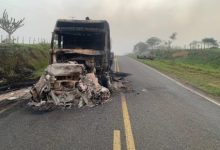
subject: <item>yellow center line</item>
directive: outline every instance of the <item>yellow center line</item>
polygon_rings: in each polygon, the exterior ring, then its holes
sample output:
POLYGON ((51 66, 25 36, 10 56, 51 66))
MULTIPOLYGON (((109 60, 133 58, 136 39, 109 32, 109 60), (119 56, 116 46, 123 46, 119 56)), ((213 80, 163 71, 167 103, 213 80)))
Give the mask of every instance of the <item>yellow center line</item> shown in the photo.
POLYGON ((133 135, 131 126, 130 119, 127 106, 126 101, 125 95, 123 94, 121 94, 122 105, 122 109, 124 122, 125 134, 126 138, 127 150, 135 150, 135 145, 133 135))
POLYGON ((113 145, 113 150, 121 150, 121 143, 120 134, 120 130, 114 130, 114 135, 113 140, 114 138, 113 145))
MULTIPOLYGON (((122 109, 124 122, 125 134, 126 140, 127 150, 135 150, 135 146, 132 130, 130 120, 129 114, 126 101, 125 95, 122 93, 121 93, 122 109)), ((117 72, 119 72, 120 71, 118 62, 118 58, 117 60, 117 72)))

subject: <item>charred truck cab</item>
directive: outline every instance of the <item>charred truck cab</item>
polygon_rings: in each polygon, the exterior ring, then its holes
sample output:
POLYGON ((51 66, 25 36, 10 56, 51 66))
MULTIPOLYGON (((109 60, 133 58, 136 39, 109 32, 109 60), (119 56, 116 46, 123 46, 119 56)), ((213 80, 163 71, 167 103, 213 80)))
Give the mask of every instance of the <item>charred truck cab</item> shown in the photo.
POLYGON ((88 19, 84 20, 71 20, 59 19, 56 23, 55 28, 52 34, 51 48, 50 55, 50 64, 59 63, 65 63, 71 61, 75 61, 80 64, 84 64, 88 72, 94 71, 99 80, 100 84, 107 87, 110 82, 109 74, 113 60, 113 55, 111 52, 110 35, 110 31, 108 22, 104 20, 92 20, 88 19))
POLYGON ((58 20, 52 35, 50 54, 50 63, 39 80, 32 88, 30 92, 32 96, 31 100, 28 104, 31 108, 38 111, 50 110, 56 106, 70 107, 75 106, 81 107, 85 105, 92 106, 106 102, 110 97, 110 91, 111 83, 110 72, 113 59, 113 53, 110 52, 110 39, 109 26, 107 21, 98 21, 86 19, 87 20, 58 20))

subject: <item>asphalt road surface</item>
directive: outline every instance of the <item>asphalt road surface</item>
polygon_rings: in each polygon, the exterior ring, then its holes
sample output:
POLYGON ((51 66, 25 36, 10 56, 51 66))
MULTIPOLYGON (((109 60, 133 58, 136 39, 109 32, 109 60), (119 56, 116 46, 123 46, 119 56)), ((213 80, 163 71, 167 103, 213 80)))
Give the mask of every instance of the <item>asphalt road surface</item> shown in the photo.
POLYGON ((147 150, 200 150, 220 150, 220 107, 204 98, 188 90, 163 76, 157 72, 127 57, 119 57, 115 67, 117 71, 130 74, 126 79, 132 83, 134 91, 132 92, 114 94, 111 101, 101 106, 90 108, 63 110, 56 110, 52 112, 40 114, 34 114, 19 106, 16 107, 9 111, 0 114, 0 150, 82 150, 124 150, 128 149, 147 150))

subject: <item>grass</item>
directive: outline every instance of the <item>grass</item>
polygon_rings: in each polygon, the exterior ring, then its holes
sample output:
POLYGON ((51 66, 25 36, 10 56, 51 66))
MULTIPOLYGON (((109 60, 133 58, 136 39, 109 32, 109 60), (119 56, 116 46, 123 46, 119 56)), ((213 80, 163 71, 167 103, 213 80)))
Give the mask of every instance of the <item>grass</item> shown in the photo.
MULTIPOLYGON (((180 55, 180 51, 159 51, 155 52, 156 59, 152 61, 150 60, 144 60, 138 59, 138 61, 140 61, 165 73, 172 77, 176 78, 186 83, 198 88, 203 91, 207 93, 216 97, 220 98, 220 50, 218 49, 211 49, 209 50, 195 50, 187 51, 187 56, 185 52, 184 56, 180 56, 176 53, 179 53, 180 55)), ((130 55, 130 56, 134 58, 135 57, 130 55)))
POLYGON ((48 65, 49 55, 49 45, 47 44, 0 44, 0 80, 5 82, 1 82, 0 85, 2 85, 10 83, 36 79, 40 77, 40 76, 43 72, 44 68, 48 65))

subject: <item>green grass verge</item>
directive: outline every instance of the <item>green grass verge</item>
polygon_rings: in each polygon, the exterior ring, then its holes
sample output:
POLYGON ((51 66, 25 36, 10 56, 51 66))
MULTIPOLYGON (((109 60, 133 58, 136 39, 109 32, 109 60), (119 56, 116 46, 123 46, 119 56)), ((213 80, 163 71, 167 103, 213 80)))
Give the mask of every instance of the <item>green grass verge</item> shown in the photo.
POLYGON ((0 44, 0 80, 4 82, 0 82, 0 85, 2 85, 10 83, 20 82, 30 80, 34 80, 40 77, 48 63, 49 57, 49 45, 47 44, 0 44))
POLYGON ((173 59, 171 56, 171 52, 169 51, 168 53, 164 52, 162 52, 166 54, 162 55, 158 55, 161 57, 156 57, 154 61, 150 60, 136 59, 135 55, 131 54, 129 56, 160 71, 174 78, 178 79, 183 82, 198 88, 199 89, 213 96, 220 98, 220 58, 219 60, 220 55, 220 51, 218 48, 217 50, 205 51, 189 51, 191 52, 187 56, 180 58, 173 59), (160 58, 164 56, 166 56, 166 58, 160 58))

